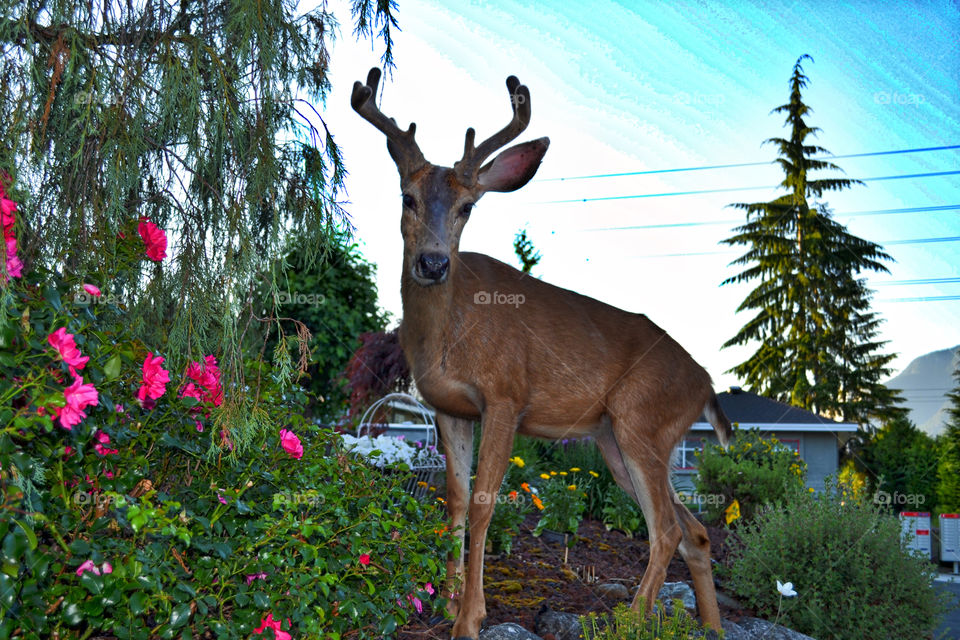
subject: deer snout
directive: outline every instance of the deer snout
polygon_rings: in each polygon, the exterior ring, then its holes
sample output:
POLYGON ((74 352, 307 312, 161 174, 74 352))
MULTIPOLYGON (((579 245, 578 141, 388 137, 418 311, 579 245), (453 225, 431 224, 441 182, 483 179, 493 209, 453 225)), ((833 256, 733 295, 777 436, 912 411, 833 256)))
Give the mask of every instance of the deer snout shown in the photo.
POLYGON ((426 280, 430 280, 435 282, 439 282, 443 280, 447 274, 450 262, 449 256, 438 253, 421 253, 416 263, 417 275, 426 280))

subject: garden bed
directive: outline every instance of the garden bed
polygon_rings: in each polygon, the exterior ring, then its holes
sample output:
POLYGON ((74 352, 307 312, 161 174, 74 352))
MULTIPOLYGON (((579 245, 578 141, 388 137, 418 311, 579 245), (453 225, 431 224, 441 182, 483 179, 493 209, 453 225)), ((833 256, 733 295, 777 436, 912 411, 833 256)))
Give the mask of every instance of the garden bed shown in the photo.
MULTIPOLYGON (((587 519, 580 526, 578 543, 568 552, 567 565, 563 565, 564 551, 562 544, 549 544, 531 534, 537 522, 537 516, 528 516, 514 542, 513 552, 509 557, 487 553, 484 576, 487 613, 486 626, 512 621, 532 631, 536 614, 544 604, 555 610, 581 614, 611 611, 617 600, 604 599, 597 594, 596 585, 615 582, 623 583, 631 592, 641 579, 649 557, 649 542, 642 537, 628 538, 618 531, 607 531, 602 523, 587 519), (585 573, 596 577, 590 584, 584 580, 585 573)), ((450 622, 430 625, 430 616, 425 609, 422 619, 403 628, 399 638, 449 638, 450 622)), ((712 545, 712 557, 722 564, 727 552, 724 542, 728 532, 720 528, 708 527, 712 545)), ((690 582, 691 574, 679 554, 675 554, 668 567, 666 580, 690 582)), ((721 617, 735 621, 742 617, 755 615, 750 609, 732 609, 721 604, 721 617)))

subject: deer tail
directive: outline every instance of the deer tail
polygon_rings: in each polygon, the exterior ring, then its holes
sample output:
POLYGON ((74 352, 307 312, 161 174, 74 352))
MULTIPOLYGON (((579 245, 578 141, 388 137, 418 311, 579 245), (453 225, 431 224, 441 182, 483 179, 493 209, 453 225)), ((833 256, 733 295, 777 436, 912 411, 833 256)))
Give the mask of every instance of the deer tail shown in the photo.
POLYGON ((703 410, 704 415, 713 427, 715 431, 721 446, 726 447, 729 443, 733 435, 733 429, 731 423, 720 406, 716 393, 711 390, 710 396, 703 410))

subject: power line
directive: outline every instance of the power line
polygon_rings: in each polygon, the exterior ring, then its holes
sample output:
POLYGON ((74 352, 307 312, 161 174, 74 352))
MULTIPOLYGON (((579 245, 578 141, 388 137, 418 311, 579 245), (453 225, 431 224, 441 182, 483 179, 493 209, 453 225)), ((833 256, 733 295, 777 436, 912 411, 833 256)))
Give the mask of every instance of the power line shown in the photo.
POLYGON ((895 298, 878 300, 878 302, 924 302, 947 301, 953 301, 960 300, 960 295, 953 295, 951 296, 929 296, 906 298, 895 298))
MULTIPOLYGON (((621 200, 694 195, 740 191, 778 189, 781 185, 765 185, 757 186, 711 189, 627 195, 619 196, 609 196, 547 201, 542 201, 533 204, 563 204, 621 200)), ((960 174, 960 170, 947 171, 900 175, 871 177, 856 179, 863 182, 939 177, 960 174)))
POLYGON ((950 283, 960 283, 960 277, 948 277, 944 278, 932 278, 905 280, 896 280, 872 283, 872 286, 890 286, 913 285, 943 284, 950 283))
MULTIPOLYGON (((537 182, 582 180, 589 179, 621 177, 639 175, 646 175, 697 171, 769 165, 776 161, 767 161, 763 162, 756 162, 677 168, 588 175, 567 177, 537 179, 537 182)), ((940 146, 886 151, 870 152, 832 156, 825 158, 815 158, 819 160, 839 159, 914 153, 959 149, 960 145, 940 146)))
MULTIPOLYGON (((877 244, 882 246, 891 245, 899 245, 922 244, 944 242, 953 242, 960 241, 960 236, 949 236, 943 237, 922 238, 901 240, 893 240, 882 242, 877 242, 877 244)), ((628 256, 631 258, 657 258, 680 257, 696 256, 719 255, 739 255, 739 253, 734 251, 706 251, 702 252, 688 252, 638 255, 628 256)))
POLYGON ((889 245, 920 244, 931 243, 960 241, 960 236, 952 236, 950 237, 942 237, 922 238, 906 240, 891 240, 878 244, 889 245))
MULTIPOLYGON (((585 229, 581 231, 610 231, 651 229, 662 228, 685 227, 723 225, 737 224, 744 223, 744 218, 730 220, 712 221, 693 221, 670 223, 613 227, 602 227, 585 229)), ((896 214, 960 210, 960 204, 954 205, 946 205, 876 210, 870 210, 834 213, 834 217, 843 218, 862 216, 887 215, 896 214)))

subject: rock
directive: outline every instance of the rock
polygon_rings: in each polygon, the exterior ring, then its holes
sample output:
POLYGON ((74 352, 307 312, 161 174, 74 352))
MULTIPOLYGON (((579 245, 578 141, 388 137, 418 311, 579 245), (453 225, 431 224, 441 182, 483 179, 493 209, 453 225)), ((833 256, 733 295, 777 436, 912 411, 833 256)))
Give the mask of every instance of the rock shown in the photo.
POLYGON ((514 623, 505 623, 481 630, 479 636, 480 640, 542 640, 541 638, 520 626, 514 623))
POLYGON ((627 600, 630 596, 627 587, 619 583, 604 583, 596 586, 595 589, 598 595, 602 597, 614 600, 627 600))
POLYGON ((583 636, 580 617, 574 614, 554 611, 544 605, 535 617, 534 626, 534 632, 543 638, 549 634, 554 636, 555 640, 577 640, 583 636))
POLYGON ((724 632, 724 640, 755 640, 755 636, 741 627, 740 625, 728 620, 722 620, 722 625, 724 632))
POLYGON ((742 609, 744 608, 742 604, 734 598, 718 590, 716 592, 717 601, 719 605, 732 609, 742 609))
POLYGON ((685 609, 696 609, 696 599, 694 591, 691 587, 684 582, 665 582, 658 593, 657 599, 663 601, 667 606, 672 605, 673 599, 680 599, 685 609))
POLYGON ((740 626, 754 637, 759 639, 761 636, 765 640, 816 640, 811 637, 765 620, 754 618, 743 618, 740 622, 740 626))

